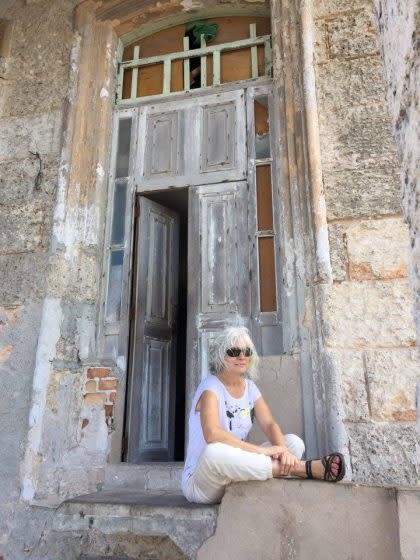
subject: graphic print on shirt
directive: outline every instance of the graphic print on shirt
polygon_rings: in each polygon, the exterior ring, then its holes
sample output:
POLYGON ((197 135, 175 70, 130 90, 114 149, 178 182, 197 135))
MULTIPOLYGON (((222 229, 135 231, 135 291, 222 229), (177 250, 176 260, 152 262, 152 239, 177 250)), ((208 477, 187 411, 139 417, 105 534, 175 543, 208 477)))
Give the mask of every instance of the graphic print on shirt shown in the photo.
POLYGON ((254 409, 251 402, 249 402, 249 407, 243 408, 234 403, 228 403, 225 399, 226 414, 229 420, 229 431, 241 440, 245 440, 248 434, 254 419, 254 409))

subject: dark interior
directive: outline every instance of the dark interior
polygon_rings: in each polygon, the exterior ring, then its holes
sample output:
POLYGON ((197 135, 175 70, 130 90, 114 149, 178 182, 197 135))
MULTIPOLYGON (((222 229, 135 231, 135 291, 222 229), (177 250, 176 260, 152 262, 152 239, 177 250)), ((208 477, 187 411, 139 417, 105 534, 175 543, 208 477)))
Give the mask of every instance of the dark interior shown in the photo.
POLYGON ((179 213, 180 219, 179 262, 179 290, 178 297, 179 304, 177 322, 177 342, 176 353, 177 357, 176 392, 175 415, 175 434, 174 461, 184 461, 185 419, 185 397, 186 375, 186 351, 187 285, 188 241, 188 189, 173 189, 175 190, 161 191, 143 195, 153 201, 179 213))

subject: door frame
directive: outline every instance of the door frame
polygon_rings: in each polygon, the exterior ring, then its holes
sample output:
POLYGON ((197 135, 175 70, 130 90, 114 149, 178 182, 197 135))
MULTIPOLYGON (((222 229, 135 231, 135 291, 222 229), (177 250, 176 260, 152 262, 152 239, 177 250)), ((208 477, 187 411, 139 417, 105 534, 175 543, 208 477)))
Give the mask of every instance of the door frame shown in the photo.
MULTIPOLYGON (((206 98, 216 95, 214 94, 240 90, 244 91, 246 119, 245 126, 246 142, 249 142, 249 108, 247 104, 249 97, 248 92, 252 90, 260 92, 272 91, 271 107, 280 102, 271 79, 265 80, 251 80, 245 83, 223 85, 206 92, 198 92, 192 91, 169 99, 164 97, 151 101, 137 103, 130 107, 126 107, 119 112, 132 111, 136 116, 135 132, 138 138, 139 128, 139 115, 142 108, 146 106, 156 106, 170 102, 175 104, 179 101, 192 98, 206 98)), ((290 307, 289 302, 283 297, 278 299, 285 308, 285 321, 290 320, 288 331, 290 340, 294 342, 296 338, 292 332, 296 327, 292 316, 294 312, 290 307)), ((142 189, 138 182, 138 174, 133 189, 133 200, 139 195, 146 195, 153 192, 169 190, 167 185, 142 189)), ((187 368, 186 387, 186 413, 188 417, 188 408, 192 387, 196 382, 196 378, 189 380, 187 368)), ((134 161, 138 152, 137 140, 133 144, 132 154, 131 173, 135 175, 139 165, 134 161)), ((133 263, 134 253, 133 233, 134 229, 134 212, 132 212, 131 240, 129 240, 130 262, 133 263)), ((273 135, 279 132, 280 124, 277 113, 273 110, 273 135)), ((282 223, 279 235, 280 242, 284 243, 284 239, 289 239, 289 233, 282 223)), ((127 383, 124 399, 125 403, 123 414, 124 422, 127 415, 127 405, 129 394, 127 383)), ((125 318, 127 332, 131 332, 130 324, 132 313, 132 305, 129 312, 125 318)), ((281 164, 277 155, 274 159, 276 163, 273 172, 281 175, 283 171, 279 169, 281 164)), ((128 350, 128 367, 126 371, 130 371, 130 365, 132 361, 131 335, 128 350)), ((122 434, 123 455, 127 447, 128 441, 125 428, 122 434)), ((273 182, 273 194, 281 195, 280 185, 273 182)), ((132 278, 129 288, 129 301, 132 301, 132 278)), ((244 180, 250 182, 250 169, 244 180)), ((185 185, 171 187, 175 190, 179 188, 185 188, 185 185)), ((273 146, 273 150, 277 153, 277 146, 273 146)), ((279 200, 279 207, 285 208, 279 200)), ((278 272, 283 263, 279 262, 278 272)), ((288 258, 285 254, 283 261, 288 258)), ((231 183, 236 182, 231 179, 231 183)))

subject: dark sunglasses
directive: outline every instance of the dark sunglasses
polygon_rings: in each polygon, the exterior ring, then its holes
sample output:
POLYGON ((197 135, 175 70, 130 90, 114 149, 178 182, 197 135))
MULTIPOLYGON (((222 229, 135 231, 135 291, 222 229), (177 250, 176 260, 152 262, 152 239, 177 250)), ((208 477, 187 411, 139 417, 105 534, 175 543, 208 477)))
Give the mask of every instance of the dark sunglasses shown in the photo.
POLYGON ((240 353, 242 352, 245 357, 249 357, 252 356, 253 352, 251 348, 249 347, 242 348, 236 347, 231 347, 226 350, 226 354, 231 357, 239 357, 240 353))

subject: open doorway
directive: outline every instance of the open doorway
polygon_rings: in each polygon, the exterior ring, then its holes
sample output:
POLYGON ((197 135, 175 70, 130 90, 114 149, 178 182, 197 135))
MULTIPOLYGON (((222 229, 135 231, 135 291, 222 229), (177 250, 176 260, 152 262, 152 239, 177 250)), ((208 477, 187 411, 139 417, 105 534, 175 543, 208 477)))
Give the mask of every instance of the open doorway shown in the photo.
POLYGON ((128 412, 126 420, 127 452, 124 460, 136 463, 154 461, 184 461, 186 360, 187 288, 188 236, 188 189, 179 188, 170 190, 142 194, 138 199, 139 215, 136 221, 136 244, 133 281, 133 310, 131 334, 131 352, 130 375, 128 387, 128 412))

